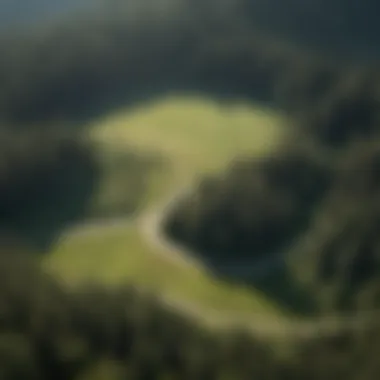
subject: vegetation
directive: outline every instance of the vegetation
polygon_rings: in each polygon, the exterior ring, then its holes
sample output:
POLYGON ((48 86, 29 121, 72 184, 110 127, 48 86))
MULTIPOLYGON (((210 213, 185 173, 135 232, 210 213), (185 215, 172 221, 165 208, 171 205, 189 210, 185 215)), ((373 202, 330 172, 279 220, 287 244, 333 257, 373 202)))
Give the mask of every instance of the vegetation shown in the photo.
POLYGON ((165 295, 216 315, 220 312, 245 315, 264 314, 269 318, 278 319, 286 315, 286 311, 259 290, 251 290, 236 284, 229 284, 213 277, 207 268, 186 265, 182 265, 175 260, 176 252, 171 259, 164 250, 151 245, 136 227, 132 226, 121 225, 121 227, 103 231, 96 231, 92 233, 69 237, 65 237, 43 261, 44 267, 70 287, 77 286, 86 281, 98 282, 105 286, 112 287, 125 283, 129 283, 165 295))
POLYGON ((163 378, 180 379, 196 378, 205 379, 235 379, 266 378, 270 379, 307 378, 319 379, 334 378, 356 379, 358 375, 365 379, 373 379, 378 370, 376 358, 378 351, 378 322, 372 323, 362 330, 353 331, 342 329, 332 336, 315 335, 306 340, 288 340, 287 355, 282 354, 278 341, 266 342, 237 329, 219 332, 206 330, 196 322, 164 307, 159 299, 130 287, 108 290, 91 285, 71 293, 63 289, 24 255, 9 251, 1 254, 1 322, 0 326, 2 375, 7 379, 126 379, 159 379, 163 378))
POLYGON ((217 178, 205 178, 197 187, 197 193, 184 200, 168 217, 166 228, 169 235, 202 253, 210 262, 227 260, 230 264, 238 262, 245 263, 251 259, 267 258, 280 252, 307 229, 311 216, 330 184, 331 178, 329 166, 319 158, 301 151, 287 151, 257 159, 245 159, 233 162, 224 175, 217 178))
MULTIPOLYGON (((127 111, 104 117, 89 127, 91 132, 89 136, 116 157, 133 146, 135 151, 140 153, 139 157, 163 157, 163 167, 151 173, 146 187, 147 193, 138 192, 142 197, 141 207, 135 216, 138 220, 143 216, 148 218, 162 197, 177 195, 184 184, 188 186, 197 175, 209 172, 221 167, 238 153, 260 155, 276 146, 282 135, 280 116, 254 107, 233 105, 227 110, 214 102, 196 98, 169 98, 137 110, 127 111)), ((46 267, 69 284, 79 283, 89 278, 113 285, 128 281, 197 305, 208 310, 223 310, 227 312, 255 313, 260 312, 281 316, 285 312, 260 291, 250 290, 243 286, 228 284, 216 278, 206 269, 180 264, 175 260, 178 252, 172 252, 169 258, 167 252, 152 245, 146 233, 137 225, 120 222, 113 228, 99 228, 92 231, 84 228, 83 235, 63 236, 46 256, 45 261, 46 267)), ((123 181, 130 186, 132 176, 130 172, 125 176, 111 179, 115 181, 123 181)), ((126 194, 120 200, 133 199, 126 194)), ((115 198, 108 197, 106 207, 115 198)), ((122 165, 121 169, 126 171, 126 166, 122 165)), ((122 194, 123 188, 118 187, 122 194)))
POLYGON ((295 258, 294 263, 297 274, 303 284, 309 287, 319 300, 321 308, 325 310, 341 310, 354 309, 358 310, 378 308, 379 304, 379 269, 377 257, 378 243, 377 244, 379 213, 379 184, 378 180, 379 172, 379 144, 377 139, 365 142, 357 142, 341 156, 335 170, 334 182, 318 212, 312 226, 304 239, 295 250, 295 258))
POLYGON ((2 163, 0 181, 0 217, 1 229, 16 234, 21 234, 25 239, 29 239, 41 249, 47 248, 64 226, 83 217, 98 177, 98 166, 90 144, 79 136, 72 136, 57 131, 54 135, 50 132, 30 132, 14 133, 3 131, 1 140, 2 163))
POLYGON ((96 153, 99 164, 99 169, 98 182, 89 206, 83 219, 87 220, 101 220, 106 221, 113 218, 120 217, 134 217, 145 205, 145 201, 151 190, 151 183, 155 177, 160 175, 164 176, 167 164, 164 158, 157 153, 142 151, 126 144, 121 147, 103 142, 98 144, 96 153))
POLYGON ((151 99, 167 91, 199 92, 223 99, 242 96, 272 102, 278 82, 298 75, 298 67, 294 68, 294 61, 306 71, 323 72, 331 70, 337 75, 351 67, 350 63, 338 65, 317 56, 311 56, 292 46, 259 34, 252 26, 242 28, 241 19, 232 17, 237 12, 227 12, 231 19, 222 17, 206 8, 199 13, 195 4, 193 10, 186 1, 171 9, 164 11, 160 20, 150 18, 144 2, 137 6, 133 21, 128 5, 116 7, 109 6, 100 19, 95 12, 87 16, 79 15, 68 21, 38 28, 16 38, 3 36, 0 42, 0 48, 3 58, 0 68, 1 89, 0 94, 0 117, 8 123, 24 126, 34 123, 50 123, 59 120, 69 121, 77 127, 81 120, 96 116, 118 105, 132 104, 151 99), (207 17, 207 27, 200 27, 204 22, 207 17))
POLYGON ((146 200, 149 204, 162 197, 162 194, 190 182, 196 176, 222 168, 238 154, 245 155, 260 155, 270 151, 279 143, 286 132, 282 127, 284 122, 281 113, 271 109, 247 104, 237 104, 223 105, 209 99, 196 96, 190 97, 176 97, 172 96, 143 106, 110 114, 96 120, 88 125, 91 138, 111 150, 119 152, 132 148, 142 156, 149 155, 163 161, 164 166, 158 178, 151 183, 152 189, 146 200))
MULTIPOLYGON (((262 37, 253 26, 254 5, 248 2, 230 12, 226 8, 212 15, 206 7, 198 13, 184 1, 175 11, 163 13, 163 23, 148 18, 133 23, 120 8, 100 19, 94 15, 74 20, 69 29, 62 24, 30 33, 26 39, 2 37, 0 47, 3 59, 0 65, 0 118, 10 128, 4 129, 0 183, 0 220, 4 237, 0 266, 0 377, 7 379, 84 379, 88 378, 187 379, 375 379, 379 371, 377 365, 379 326, 374 315, 372 322, 347 326, 342 318, 333 333, 287 337, 284 348, 267 339, 251 336, 246 331, 218 331, 171 310, 165 297, 185 297, 197 304, 202 316, 212 307, 221 313, 227 308, 279 314, 283 311, 266 297, 278 287, 284 296, 305 295, 321 314, 342 311, 374 311, 379 306, 378 227, 378 196, 379 146, 378 93, 380 86, 377 66, 322 58, 272 39, 274 32, 262 37), (120 232, 78 234, 68 240, 65 234, 53 255, 43 258, 12 244, 8 230, 40 251, 46 249, 67 223, 85 215, 100 215, 106 209, 99 193, 95 205, 90 203, 95 185, 107 185, 123 190, 135 180, 125 212, 145 201, 149 205, 166 190, 200 174, 208 175, 190 199, 194 203, 181 202, 167 220, 170 233, 213 259, 251 259, 252 274, 262 260, 272 259, 282 265, 262 280, 273 287, 264 294, 257 283, 251 299, 249 287, 212 280, 200 270, 181 270, 153 252, 137 233, 136 226, 120 232), (251 110, 243 108, 227 121, 203 109, 202 122, 179 106, 182 114, 169 122, 165 106, 143 116, 145 102, 172 89, 211 95, 225 107, 227 99, 245 97, 279 109, 287 123, 283 135, 263 122, 273 121, 272 115, 253 116, 260 127, 254 128, 251 110), (123 112, 111 117, 111 106, 130 105, 138 101, 142 107, 137 115, 123 112), (165 161, 165 174, 138 157, 148 153, 165 161), (79 132, 82 128, 103 145, 95 154, 79 132), (223 175, 210 177, 210 171, 218 170, 235 158, 223 175), (58 133, 60 126, 76 134, 63 137, 58 133), (123 153, 110 154, 114 139, 123 153), (155 288, 162 296, 149 294, 139 288, 155 288), (118 178, 128 162, 129 167, 125 181, 118 178), (32 132, 38 125, 47 127, 48 133, 32 132), (83 287, 83 280, 93 281, 93 286, 83 287), (236 152, 243 154, 242 160, 236 159, 236 152), (118 160, 123 160, 118 172, 118 160)), ((352 27, 347 22, 341 30, 326 24, 336 39, 352 27)), ((305 16, 306 9, 296 1, 288 6, 305 16)), ((327 20, 324 7, 311 21, 327 20)), ((124 198, 117 195, 111 203, 119 207, 124 198)), ((296 30, 308 30, 307 26, 295 25, 296 30)), ((365 11, 375 9, 369 0, 365 11)), ((341 4, 335 0, 331 9, 341 4)))

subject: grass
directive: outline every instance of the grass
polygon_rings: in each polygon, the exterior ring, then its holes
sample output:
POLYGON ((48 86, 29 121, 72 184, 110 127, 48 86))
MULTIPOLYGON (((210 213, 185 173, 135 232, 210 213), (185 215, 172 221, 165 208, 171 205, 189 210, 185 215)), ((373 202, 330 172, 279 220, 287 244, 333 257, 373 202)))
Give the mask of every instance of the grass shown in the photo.
MULTIPOLYGON (((168 98, 156 103, 132 110, 106 116, 90 126, 91 136, 103 144, 120 148, 131 145, 142 152, 158 154, 165 157, 169 165, 166 171, 152 177, 144 208, 149 209, 165 192, 172 191, 182 182, 193 179, 202 174, 222 168, 237 155, 252 154, 262 154, 270 151, 283 134, 280 116, 261 108, 256 108, 246 105, 222 106, 208 100, 196 98, 168 98)), ((45 266, 56 275, 73 284, 86 280, 97 280, 109 286, 127 282, 140 285, 197 303, 202 306, 219 310, 264 312, 280 315, 284 310, 262 292, 216 280, 203 270, 183 268, 166 260, 149 247, 136 227, 133 226, 124 230, 117 229, 84 236, 74 236, 63 239, 57 243, 51 253, 44 260, 45 266)))
POLYGON ((85 217, 98 219, 110 217, 125 216, 132 216, 139 211, 144 201, 144 196, 150 188, 149 181, 153 174, 159 174, 164 165, 160 157, 143 155, 125 147, 120 150, 116 150, 112 147, 103 145, 99 147, 99 155, 98 159, 101 165, 100 170, 100 179, 97 187, 92 197, 91 203, 87 210, 85 217))
POLYGON ((279 116, 272 110, 244 104, 232 105, 222 105, 212 101, 200 98, 168 98, 134 110, 108 115, 90 127, 93 138, 105 144, 120 148, 132 146, 143 154, 156 154, 163 157, 170 165, 166 173, 160 173, 160 177, 151 188, 147 201, 152 202, 161 190, 166 191, 181 182, 187 181, 202 174, 222 168, 237 155, 260 154, 270 151, 283 134, 283 129, 279 128, 279 116))
POLYGON ((146 244, 135 227, 131 227, 122 232, 109 230, 103 234, 94 234, 91 238, 79 236, 64 240, 58 245, 56 250, 46 259, 45 263, 52 272, 61 277, 74 286, 83 281, 99 280, 105 285, 116 285, 127 282, 175 297, 180 297, 208 308, 223 311, 230 310, 245 312, 253 311, 277 312, 276 304, 265 298, 261 292, 256 292, 246 287, 224 283, 209 276, 206 270, 186 268, 167 260, 157 252, 152 252, 150 247, 146 244))

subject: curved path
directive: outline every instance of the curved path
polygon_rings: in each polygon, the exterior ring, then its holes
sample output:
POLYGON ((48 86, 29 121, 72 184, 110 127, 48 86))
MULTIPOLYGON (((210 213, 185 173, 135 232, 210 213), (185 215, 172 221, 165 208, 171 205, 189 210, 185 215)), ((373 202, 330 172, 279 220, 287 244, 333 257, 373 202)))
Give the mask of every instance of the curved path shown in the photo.
MULTIPOLYGON (((166 295, 157 295, 158 299, 169 307, 212 328, 243 328, 263 337, 304 338, 321 335, 331 335, 343 329, 360 329, 365 327, 367 323, 374 320, 374 312, 363 313, 359 315, 329 316, 310 318, 304 318, 299 320, 271 317, 265 315, 237 312, 228 312, 218 313, 182 299, 173 298, 166 295)), ((206 269, 195 253, 180 245, 169 240, 162 230, 163 221, 174 205, 192 189, 188 185, 182 187, 155 208, 144 213, 138 219, 128 218, 117 218, 110 220, 103 220, 75 226, 68 231, 68 235, 79 235, 96 234, 108 229, 129 228, 137 224, 147 243, 152 247, 153 251, 178 265, 206 269)), ((264 276, 276 266, 283 263, 280 256, 255 264, 253 276, 264 276)), ((244 264, 243 268, 249 269, 252 276, 252 268, 244 264)))

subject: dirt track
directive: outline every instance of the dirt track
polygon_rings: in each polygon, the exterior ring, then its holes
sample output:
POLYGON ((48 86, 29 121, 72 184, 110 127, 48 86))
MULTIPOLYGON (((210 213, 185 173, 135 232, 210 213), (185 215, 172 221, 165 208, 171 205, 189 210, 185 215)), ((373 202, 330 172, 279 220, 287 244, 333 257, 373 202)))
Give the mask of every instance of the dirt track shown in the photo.
MULTIPOLYGON (((214 310, 208 310, 193 303, 180 299, 175 299, 166 295, 159 295, 159 300, 169 307, 212 328, 224 328, 243 327, 258 335, 269 337, 292 337, 305 338, 317 335, 331 335, 342 329, 354 328, 359 329, 365 326, 365 322, 373 319, 373 313, 363 313, 359 315, 345 316, 326 316, 319 318, 296 320, 290 320, 257 314, 256 316, 239 312, 225 312, 221 313, 214 310)), ((167 214, 176 202, 190 190, 189 185, 179 189, 159 205, 153 209, 143 213, 136 221, 129 218, 100 221, 83 225, 75 226, 67 234, 81 235, 96 234, 108 229, 128 228, 137 224, 142 235, 151 247, 153 251, 178 265, 192 267, 204 267, 201 261, 191 252, 184 247, 178 245, 169 240, 162 230, 162 222, 167 214)), ((256 267, 257 274, 262 276, 269 272, 279 261, 273 260, 260 263, 256 267)))

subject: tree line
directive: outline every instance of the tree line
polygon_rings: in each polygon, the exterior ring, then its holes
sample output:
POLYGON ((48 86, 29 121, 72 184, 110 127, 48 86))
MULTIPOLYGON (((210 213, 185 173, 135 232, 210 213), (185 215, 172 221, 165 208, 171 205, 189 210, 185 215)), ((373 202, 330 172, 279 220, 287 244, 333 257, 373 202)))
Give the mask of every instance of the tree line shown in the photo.
MULTIPOLYGON (((141 100, 169 89, 193 89, 231 97, 243 96, 268 101, 286 111, 296 132, 279 151, 259 160, 247 158, 235 162, 220 176, 204 179, 199 186, 196 204, 179 204, 168 222, 169 233, 215 258, 253 255, 263 257, 288 248, 303 253, 304 260, 291 268, 296 278, 313 292, 323 310, 374 308, 379 302, 377 244, 378 130, 378 70, 372 67, 320 57, 242 28, 231 22, 227 34, 217 21, 202 29, 198 18, 185 7, 179 19, 169 18, 165 24, 145 23, 141 26, 110 17, 76 20, 69 28, 62 25, 32 33, 25 40, 3 37, 0 44, 2 59, 0 66, 0 115, 4 125, 26 127, 22 133, 4 131, 0 180, 0 219, 5 235, 10 228, 23 237, 32 225, 45 227, 32 233, 43 247, 55 237, 57 226, 51 220, 58 202, 67 211, 58 224, 71 220, 83 212, 98 169, 91 152, 79 137, 56 137, 58 120, 77 122, 102 106, 141 100), (35 123, 53 126, 43 135, 33 131, 35 123), (68 191, 78 202, 65 203, 68 191), (303 271, 310 266, 311 277, 304 278, 303 271), (66 204, 79 206, 72 211, 66 204)), ((115 368, 115 379, 289 379, 375 379, 378 373, 377 361, 379 325, 367 326, 363 332, 344 331, 334 336, 287 343, 290 356, 283 356, 267 342, 262 342, 244 332, 212 333, 162 306, 159 301, 128 286, 110 291, 97 285, 71 292, 42 272, 28 253, 23 254, 8 247, 1 260, 0 291, 0 368, 5 379, 67 379, 94 378, 98 362, 115 368)))
POLYGON ((379 321, 374 321, 361 330, 355 331, 342 329, 330 336, 319 335, 307 340, 291 339, 280 348, 283 342, 267 342, 237 328, 219 332, 207 330, 198 323, 189 319, 177 312, 171 311, 154 296, 127 285, 112 290, 89 284, 74 292, 68 291, 39 268, 26 251, 3 250, 1 254, 0 299, 1 310, 0 329, 0 370, 3 379, 69 379, 106 378, 111 380, 134 379, 143 380, 160 379, 269 379, 354 379, 361 378, 370 380, 375 379, 379 369, 376 358, 379 352, 379 321))
POLYGON ((372 77, 373 84, 369 85, 369 76, 365 76, 352 87, 348 76, 346 85, 342 82, 338 87, 362 89, 350 92, 340 90, 330 108, 320 106, 328 103, 329 95, 324 96, 309 113, 303 109, 291 119, 295 130, 278 150, 261 159, 244 157, 234 162, 220 174, 200 180, 195 192, 171 210, 166 220, 166 233, 175 240, 188 245, 212 263, 232 262, 236 261, 245 262, 247 258, 267 259, 283 252, 298 252, 297 258, 304 257, 297 266, 297 276, 303 278, 304 267, 311 267, 314 280, 307 280, 313 292, 321 301, 321 308, 330 310, 373 308, 379 305, 379 264, 377 259, 378 197, 379 154, 378 119, 379 108, 376 93, 376 77, 372 77))
POLYGON ((89 141, 77 134, 69 134, 63 131, 42 130, 15 132, 4 129, 1 133, 0 210, 0 229, 3 235, 10 233, 15 236, 19 235, 34 244, 40 249, 47 247, 67 224, 83 217, 88 211, 90 204, 91 196, 95 191, 99 177, 99 164, 93 147, 89 141))
POLYGON ((61 22, 10 35, 0 35, 0 49, 2 60, 0 67, 0 119, 4 124, 27 125, 31 122, 53 124, 57 121, 69 121, 77 126, 82 118, 90 117, 110 107, 142 101, 169 91, 194 91, 212 93, 214 97, 238 96, 270 101, 282 106, 285 101, 299 102, 298 94, 311 107, 316 97, 321 96, 336 82, 345 77, 344 73, 354 69, 360 71, 360 65, 308 52, 288 42, 281 41, 257 30, 253 25, 242 21, 241 11, 234 10, 221 17, 211 10, 216 7, 200 7, 199 3, 178 2, 175 9, 162 11, 160 18, 149 16, 148 5, 142 2, 140 13, 132 17, 132 4, 112 6, 100 17, 98 13, 81 14, 61 22))

